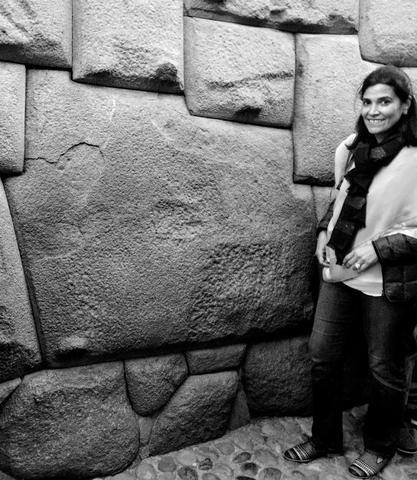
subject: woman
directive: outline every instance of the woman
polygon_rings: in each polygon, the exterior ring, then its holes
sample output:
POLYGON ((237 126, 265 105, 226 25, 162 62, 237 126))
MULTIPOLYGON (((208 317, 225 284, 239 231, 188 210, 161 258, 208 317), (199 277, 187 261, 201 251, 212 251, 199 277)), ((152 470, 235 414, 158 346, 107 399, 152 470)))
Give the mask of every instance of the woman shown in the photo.
POLYGON ((365 452, 349 466, 349 473, 356 478, 369 478, 381 471, 395 453, 398 433, 402 423, 407 389, 407 358, 413 349, 412 338, 414 320, 410 314, 410 305, 417 296, 417 109, 408 76, 401 69, 391 66, 384 66, 368 74, 360 88, 361 110, 356 126, 356 134, 349 137, 337 148, 335 158, 335 176, 338 192, 332 209, 321 223, 317 242, 316 255, 324 272, 309 346, 312 359, 313 405, 312 435, 309 440, 287 450, 283 455, 288 460, 305 463, 330 454, 337 454, 343 452, 342 411, 342 373, 346 342, 355 321, 360 321, 367 341, 369 366, 371 374, 371 389, 364 429, 365 452))

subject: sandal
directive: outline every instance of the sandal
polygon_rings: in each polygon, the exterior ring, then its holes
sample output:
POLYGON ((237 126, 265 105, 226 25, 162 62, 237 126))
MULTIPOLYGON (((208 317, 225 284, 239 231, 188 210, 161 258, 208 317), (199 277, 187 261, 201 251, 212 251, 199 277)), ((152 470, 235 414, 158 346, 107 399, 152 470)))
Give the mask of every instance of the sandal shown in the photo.
POLYGON ((293 462, 302 463, 307 463, 311 461, 328 455, 328 453, 332 453, 326 448, 321 448, 317 447, 313 441, 310 439, 305 442, 299 444, 286 450, 283 455, 285 459, 293 462))
POLYGON ((393 456, 383 456, 373 452, 366 451, 349 466, 348 470, 351 475, 356 478, 368 479, 373 477, 382 471, 383 468, 388 464, 392 457, 393 456))

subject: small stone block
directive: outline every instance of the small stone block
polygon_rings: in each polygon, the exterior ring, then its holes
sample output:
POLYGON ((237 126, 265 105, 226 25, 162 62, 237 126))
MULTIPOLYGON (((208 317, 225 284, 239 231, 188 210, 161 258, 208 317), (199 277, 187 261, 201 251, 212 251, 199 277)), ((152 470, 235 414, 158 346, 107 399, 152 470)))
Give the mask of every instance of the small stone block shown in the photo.
POLYGON ((295 55, 293 35, 273 30, 193 18, 186 18, 185 61, 186 101, 191 114, 255 124, 289 127, 292 121, 295 62, 295 55))
POLYGON ((137 0, 133 3, 122 0, 113 0, 107 3, 100 0, 74 0, 74 56, 73 79, 80 82, 134 89, 180 93, 183 89, 183 9, 182 0, 137 0))
POLYGON ((13 63, 4 62, 0 62, 0 110, 7 113, 0 116, 0 174, 19 173, 23 171, 24 161, 25 110, 25 101, 26 71, 25 66, 13 63))
POLYGON ((246 346, 245 344, 234 345, 205 349, 186 351, 186 356, 189 368, 191 374, 207 373, 215 371, 226 370, 234 368, 238 368, 242 360, 246 346))
POLYGON ((413 0, 367 0, 360 2, 360 23, 359 34, 360 50, 363 58, 369 61, 402 66, 417 67, 417 2, 413 0))
POLYGON ((354 111, 356 92, 365 76, 378 66, 361 60, 357 37, 348 35, 313 35, 303 34, 297 36, 297 76, 295 97, 294 144, 295 161, 294 172, 294 182, 318 185, 334 185, 334 154, 336 147, 354 131, 357 112, 354 111))
POLYGON ((2 0, 0 7, 0 59, 46 67, 65 68, 70 68, 72 63, 72 0, 2 0))

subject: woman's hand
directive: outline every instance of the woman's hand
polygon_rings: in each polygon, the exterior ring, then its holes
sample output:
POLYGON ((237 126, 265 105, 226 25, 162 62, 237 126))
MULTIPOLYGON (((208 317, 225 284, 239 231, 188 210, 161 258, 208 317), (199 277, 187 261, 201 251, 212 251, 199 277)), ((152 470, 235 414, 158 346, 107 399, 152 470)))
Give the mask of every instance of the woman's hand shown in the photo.
POLYGON ((327 233, 325 230, 321 230, 317 236, 317 240, 315 254, 319 264, 322 266, 327 267, 329 266, 329 262, 326 258, 326 247, 325 249, 327 242, 327 233))
POLYGON ((343 261, 343 265, 347 268, 352 267, 355 271, 361 272, 367 269, 373 265, 377 263, 378 259, 374 248, 371 242, 368 242, 356 248, 346 255, 343 261))

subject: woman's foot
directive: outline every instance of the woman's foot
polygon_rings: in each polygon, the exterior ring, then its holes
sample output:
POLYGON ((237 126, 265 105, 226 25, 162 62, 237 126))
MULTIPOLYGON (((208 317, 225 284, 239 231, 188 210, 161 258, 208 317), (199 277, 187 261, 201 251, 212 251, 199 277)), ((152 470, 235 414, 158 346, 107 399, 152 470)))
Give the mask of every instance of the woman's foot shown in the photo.
POLYGON ((350 465, 348 470, 351 475, 356 478, 360 478, 365 479, 371 478, 381 472, 384 467, 390 462, 392 456, 384 456, 373 452, 366 451, 350 465))
POLYGON ((330 454, 337 454, 342 453, 341 451, 331 450, 327 448, 321 448, 316 446, 312 439, 310 439, 286 450, 283 455, 285 459, 293 462, 302 463, 307 463, 316 459, 323 457, 325 457, 330 454))

